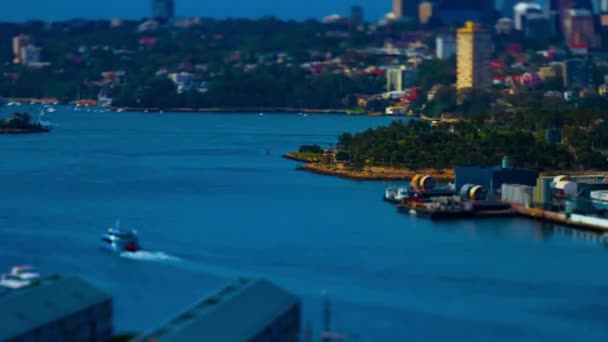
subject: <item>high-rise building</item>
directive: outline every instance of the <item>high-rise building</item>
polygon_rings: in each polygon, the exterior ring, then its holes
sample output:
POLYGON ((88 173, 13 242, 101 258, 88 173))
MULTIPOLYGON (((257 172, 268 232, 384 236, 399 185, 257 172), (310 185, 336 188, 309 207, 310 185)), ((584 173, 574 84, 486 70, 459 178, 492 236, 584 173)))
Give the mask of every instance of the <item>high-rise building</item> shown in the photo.
POLYGON ((456 55, 456 37, 454 33, 441 33, 436 38, 436 57, 439 59, 448 59, 456 55))
POLYGON ((534 3, 521 2, 516 5, 513 10, 514 12, 514 21, 515 29, 519 31, 524 31, 526 26, 526 22, 529 16, 535 16, 542 15, 542 9, 538 4, 534 3))
POLYGON ((396 91, 403 91, 404 89, 412 87, 415 83, 418 73, 416 69, 410 69, 405 66, 394 67, 388 68, 386 72, 387 86, 387 92, 396 91))
POLYGON ((23 63, 22 56, 22 49, 27 46, 30 45, 31 40, 29 36, 22 34, 19 35, 14 37, 13 40, 13 58, 14 64, 21 64, 23 63))
POLYGON ((165 19, 165 20, 173 18, 175 14, 175 0, 152 0, 152 14, 153 18, 165 19))
POLYGON ((540 13, 531 13, 526 15, 526 18, 524 30, 524 34, 526 38, 534 39, 534 40, 542 42, 546 42, 549 37, 546 33, 550 30, 550 23, 547 17, 540 13))
POLYGON ((364 11, 363 7, 359 6, 352 6, 351 9, 351 23, 355 25, 359 25, 363 23, 364 21, 364 11))
POLYGON ((593 87, 593 64, 591 60, 587 59, 568 59, 562 63, 564 89, 581 89, 589 87, 593 87))
POLYGON ((544 14, 547 18, 549 22, 550 34, 555 35, 560 32, 561 27, 560 24, 560 0, 545 0, 544 5, 544 14))
POLYGON ((393 13, 396 19, 402 19, 417 20, 418 16, 418 6, 419 0, 393 0, 393 13))
POLYGON ((434 3, 428 1, 424 1, 419 4, 418 19, 421 24, 426 24, 430 21, 433 16, 434 8, 434 3))
POLYGON ((592 12, 586 9, 570 9, 563 12, 563 34, 567 44, 571 47, 584 45, 590 48, 597 47, 599 42, 598 36, 596 36, 593 16, 592 12))
POLYGON ((472 88, 485 88, 489 87, 491 83, 489 65, 492 46, 490 34, 478 24, 470 21, 465 23, 465 26, 457 30, 457 90, 472 88))
POLYGON ((20 57, 21 64, 27 65, 31 65, 40 62, 41 50, 42 49, 31 44, 21 48, 20 57))

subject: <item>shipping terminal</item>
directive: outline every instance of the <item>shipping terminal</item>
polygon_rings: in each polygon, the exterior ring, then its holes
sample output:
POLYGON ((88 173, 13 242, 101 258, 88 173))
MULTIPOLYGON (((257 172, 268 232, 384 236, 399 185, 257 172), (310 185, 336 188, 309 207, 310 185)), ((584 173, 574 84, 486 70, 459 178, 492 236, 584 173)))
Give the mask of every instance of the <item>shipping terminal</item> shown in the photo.
POLYGON ((385 191, 384 200, 395 204, 399 212, 435 220, 495 217, 506 217, 518 215, 554 223, 562 224, 585 230, 608 233, 608 178, 604 175, 572 175, 540 176, 539 171, 512 167, 509 157, 504 157, 501 166, 475 165, 455 166, 455 183, 439 187, 434 177, 427 175, 417 175, 413 177, 408 188, 404 191, 385 191))

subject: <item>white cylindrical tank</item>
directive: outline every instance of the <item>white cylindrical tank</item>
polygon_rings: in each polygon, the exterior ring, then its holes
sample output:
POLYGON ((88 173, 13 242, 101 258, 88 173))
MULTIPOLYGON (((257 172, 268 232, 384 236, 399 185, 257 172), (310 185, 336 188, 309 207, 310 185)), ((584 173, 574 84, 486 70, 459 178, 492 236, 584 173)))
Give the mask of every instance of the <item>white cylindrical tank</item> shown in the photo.
POLYGON ((562 181, 555 183, 553 188, 555 189, 558 194, 558 195, 567 196, 576 196, 577 194, 577 184, 576 182, 566 181, 562 181))
POLYGON ((554 176, 552 183, 556 184, 562 181, 570 181, 572 180, 570 176, 566 175, 559 175, 555 177, 554 176))
POLYGON ((412 188, 417 192, 420 192, 432 190, 436 187, 436 180, 434 177, 427 175, 415 175, 412 179, 411 184, 412 188))

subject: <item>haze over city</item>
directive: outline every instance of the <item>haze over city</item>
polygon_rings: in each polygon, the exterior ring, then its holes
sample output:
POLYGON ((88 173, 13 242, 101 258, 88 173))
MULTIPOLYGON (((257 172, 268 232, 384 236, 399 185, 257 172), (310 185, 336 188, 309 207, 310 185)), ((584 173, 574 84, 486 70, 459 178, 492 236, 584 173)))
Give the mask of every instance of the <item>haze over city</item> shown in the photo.
MULTIPOLYGON (((293 1, 258 0, 254 1, 234 0, 217 1, 209 0, 177 0, 176 5, 177 16, 227 17, 258 17, 270 15, 288 19, 298 19, 315 18, 334 13, 340 13, 347 14, 351 5, 362 5, 370 17, 380 17, 391 10, 391 5, 389 1, 381 3, 371 0, 313 0, 297 2, 293 1)), ((19 2, 5 0, 0 15, 0 21, 19 21, 42 18, 52 20, 70 19, 75 17, 96 18, 111 18, 115 17, 128 18, 141 18, 149 15, 150 0, 140 0, 124 1, 118 0, 96 1, 84 2, 73 0, 66 0, 48 1, 36 0, 19 2)))
MULTIPOLYGON (((280 2, 273 0, 258 0, 254 1, 234 0, 217 1, 209 0, 177 0, 176 5, 177 16, 195 16, 224 18, 229 17, 250 17, 254 18, 269 15, 276 16, 281 18, 301 20, 309 18, 316 18, 333 13, 346 14, 352 5, 361 5, 369 18, 378 18, 391 11, 391 5, 389 1, 380 2, 372 0, 313 0, 297 2, 293 1, 280 2)), ((3 5, 0 14, 0 21, 21 21, 33 19, 58 20, 80 17, 87 18, 140 18, 149 15, 149 0, 134 0, 130 1, 112 0, 97 2, 88 2, 85 7, 82 2, 75 0, 59 0, 53 1, 31 0, 29 1, 6 1, 3 5)), ((501 6, 502 0, 497 0, 497 5, 501 6)), ((544 0, 539 0, 538 2, 543 4, 544 0)))

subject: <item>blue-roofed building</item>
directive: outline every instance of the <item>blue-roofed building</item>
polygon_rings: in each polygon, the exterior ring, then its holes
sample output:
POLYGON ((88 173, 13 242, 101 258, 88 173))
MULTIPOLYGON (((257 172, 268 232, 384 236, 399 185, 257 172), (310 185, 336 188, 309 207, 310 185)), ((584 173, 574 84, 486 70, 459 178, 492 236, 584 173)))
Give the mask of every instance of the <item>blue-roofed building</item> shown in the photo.
POLYGON ((500 192, 503 184, 516 184, 530 186, 535 186, 540 173, 535 170, 515 168, 508 166, 507 167, 482 165, 469 165, 465 166, 455 166, 455 181, 456 189, 460 190, 464 185, 469 184, 481 185, 488 190, 488 195, 489 199, 493 199, 500 198, 500 192))
POLYGON ((258 342, 270 342, 274 341, 289 342, 300 342, 301 312, 300 298, 265 280, 254 280, 242 279, 198 303, 155 331, 135 338, 132 342, 197 342, 202 341, 225 342, 244 342, 249 341, 258 342))
POLYGON ((0 341, 20 342, 25 341, 84 341, 107 341, 111 338, 113 330, 112 321, 112 298, 108 295, 85 281, 78 278, 60 278, 43 280, 23 289, 7 291, 0 293, 0 341))

